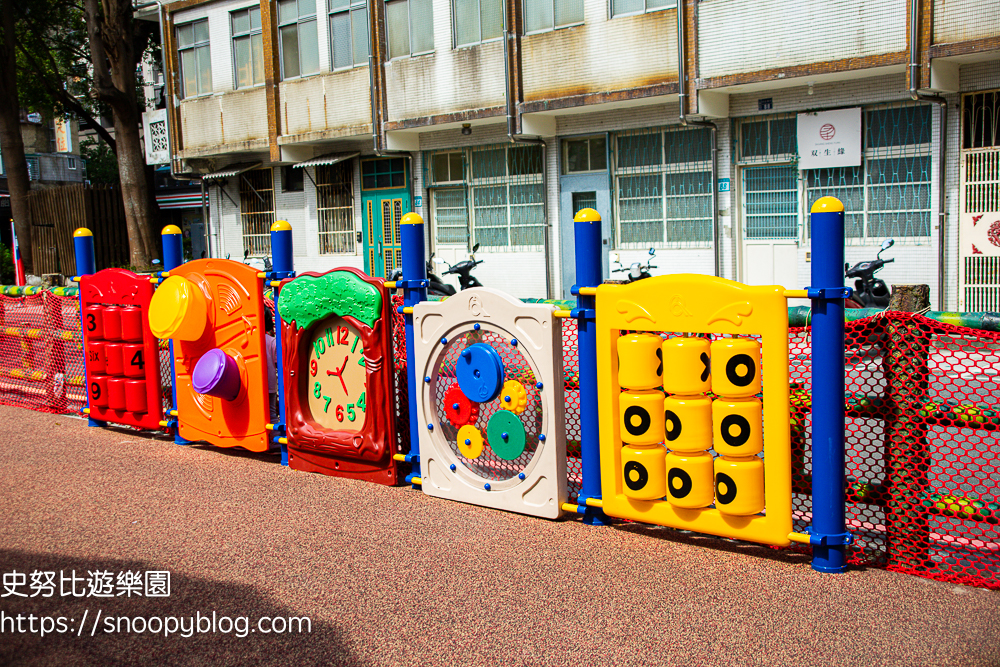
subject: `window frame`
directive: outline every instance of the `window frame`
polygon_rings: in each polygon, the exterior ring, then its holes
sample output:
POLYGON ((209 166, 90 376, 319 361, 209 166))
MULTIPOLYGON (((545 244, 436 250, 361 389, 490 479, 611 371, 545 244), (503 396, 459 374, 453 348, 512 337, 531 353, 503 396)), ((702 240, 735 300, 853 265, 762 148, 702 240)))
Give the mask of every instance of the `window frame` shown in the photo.
POLYGON ((248 257, 269 257, 271 252, 270 237, 270 229, 274 222, 276 214, 275 181, 273 167, 262 167, 243 172, 238 176, 240 233, 243 248, 248 257), (268 187, 262 187, 260 183, 256 185, 250 181, 258 175, 263 176, 264 171, 268 173, 269 179, 268 187), (258 209, 257 201, 266 206, 258 209), (265 208, 269 202, 270 210, 265 208), (248 232, 248 225, 252 231, 248 232))
POLYGON ((279 47, 279 73, 282 81, 289 80, 295 80, 315 75, 321 72, 321 68, 319 60, 319 23, 318 18, 319 12, 315 7, 315 1, 313 7, 313 13, 304 15, 299 13, 298 0, 290 0, 296 3, 296 20, 287 20, 281 23, 280 16, 281 12, 280 8, 281 0, 276 3, 276 10, 278 14, 277 33, 277 39, 279 47), (299 73, 294 76, 285 76, 284 41, 281 34, 282 29, 293 25, 296 26, 296 39, 298 46, 299 73), (301 26, 308 24, 312 23, 316 33, 316 69, 310 72, 302 73, 301 26))
POLYGON ((330 165, 319 165, 315 167, 315 178, 317 221, 317 239, 320 256, 343 256, 359 254, 354 204, 355 200, 355 160, 349 159, 330 165), (346 212, 348 229, 330 229, 324 230, 324 226, 335 226, 338 211, 346 212), (329 205, 336 202, 337 195, 346 195, 349 204, 329 205), (345 240, 342 246, 350 250, 336 251, 338 237, 345 240), (332 180, 328 182, 323 175, 334 176, 340 175, 344 178, 340 181, 332 180), (338 193, 337 188, 342 188, 338 193))
POLYGON ((368 65, 371 58, 370 17, 368 6, 368 0, 349 0, 346 7, 331 8, 333 0, 324 0, 326 4, 327 18, 327 34, 330 57, 330 70, 335 72, 347 70, 368 65), (350 23, 351 47, 351 65, 336 67, 336 59, 333 29, 333 16, 344 13, 348 15, 350 23), (353 22, 354 12, 364 9, 366 25, 365 59, 361 62, 355 62, 354 26, 353 22))
POLYGON ((690 160, 682 162, 667 162, 668 144, 667 137, 673 134, 694 133, 706 130, 678 125, 669 125, 638 131, 613 132, 609 144, 610 162, 608 166, 612 192, 614 250, 637 250, 650 248, 665 249, 704 249, 712 247, 712 220, 711 204, 715 183, 711 182, 711 150, 704 160, 690 160), (621 178, 654 177, 658 178, 659 218, 662 222, 662 241, 622 241, 622 223, 641 223, 643 220, 623 220, 621 209, 623 199, 628 200, 653 199, 650 195, 622 197, 621 178), (622 137, 635 137, 644 134, 659 136, 659 159, 656 164, 640 165, 625 167, 619 165, 620 157, 619 142, 622 137), (708 190, 704 192, 673 194, 668 193, 667 180, 669 176, 680 174, 708 174, 709 184, 708 190), (670 221, 707 221, 708 237, 704 240, 688 240, 670 239, 669 227, 670 221), (682 218, 670 217, 668 213, 671 201, 677 201, 686 198, 705 198, 709 203, 709 215, 682 218))
MULTIPOLYGON (((540 34, 556 30, 560 30, 578 26, 585 24, 585 5, 584 0, 579 0, 581 7, 581 20, 562 24, 556 24, 555 0, 543 0, 549 2, 552 6, 552 26, 529 31, 526 26, 524 32, 525 36, 540 34)), ((541 0, 522 0, 522 20, 527 27, 527 16, 528 12, 527 7, 528 3, 532 1, 543 1, 541 0)), ((613 3, 613 0, 608 1, 613 3)))
POLYGON ((431 35, 431 48, 427 50, 414 51, 414 33, 413 14, 411 10, 411 0, 384 0, 387 18, 386 23, 386 30, 387 48, 391 49, 391 42, 389 35, 388 9, 391 4, 405 4, 407 13, 408 39, 408 54, 392 55, 390 51, 388 60, 395 60, 410 57, 414 57, 431 54, 435 52, 435 48, 433 38, 433 2, 429 4, 431 11, 430 19, 431 35))
POLYGON ((561 145, 560 160, 561 158, 561 175, 567 175, 592 174, 597 173, 607 172, 609 167, 609 151, 610 143, 606 133, 601 134, 567 137, 563 137, 560 141, 561 145), (587 149, 588 169, 582 170, 570 171, 569 166, 569 146, 571 142, 587 141, 587 149), (595 140, 602 140, 605 142, 604 157, 605 164, 603 168, 595 169, 591 167, 593 156, 593 149, 592 142, 595 140))
POLYGON ((501 40, 506 28, 506 18, 503 9, 503 0, 495 0, 501 3, 501 17, 502 17, 500 34, 495 37, 491 37, 487 39, 483 39, 482 20, 482 2, 485 0, 477 0, 477 25, 479 37, 477 41, 463 43, 459 43, 458 18, 458 13, 456 9, 456 3, 463 0, 450 0, 450 5, 452 20, 452 30, 453 48, 455 49, 472 47, 491 42, 501 40))
MULTIPOLYGON (((212 79, 210 35, 201 41, 195 40, 189 45, 181 47, 180 42, 179 32, 183 27, 192 26, 192 36, 194 35, 195 25, 202 22, 206 24, 206 33, 208 33, 208 17, 178 23, 174 27, 174 34, 177 45, 177 63, 180 76, 181 99, 191 99, 213 94, 211 83, 212 79), (198 49, 204 49, 207 55, 210 87, 209 91, 201 91, 199 85, 199 92, 188 96, 186 89, 183 62, 183 52, 190 50, 195 52, 196 62, 199 58, 198 49)), ((196 76, 196 80, 200 80, 200 76, 196 76)))
POLYGON ((254 57, 253 46, 253 36, 261 35, 261 59, 263 63, 262 18, 258 27, 254 29, 252 18, 255 9, 260 17, 260 5, 252 5, 238 9, 229 12, 231 54, 233 65, 233 80, 234 90, 245 90, 263 86, 266 79, 264 72, 265 67, 261 67, 261 81, 242 86, 239 85, 239 71, 236 48, 237 40, 245 38, 249 39, 251 77, 253 70, 254 57), (247 12, 251 27, 246 31, 237 33, 235 23, 236 15, 247 12))
POLYGON ((644 10, 622 13, 614 13, 614 6, 615 0, 608 0, 608 18, 610 19, 641 15, 661 11, 672 9, 676 9, 678 0, 668 0, 668 4, 664 6, 651 8, 647 7, 650 0, 644 0, 644 10))

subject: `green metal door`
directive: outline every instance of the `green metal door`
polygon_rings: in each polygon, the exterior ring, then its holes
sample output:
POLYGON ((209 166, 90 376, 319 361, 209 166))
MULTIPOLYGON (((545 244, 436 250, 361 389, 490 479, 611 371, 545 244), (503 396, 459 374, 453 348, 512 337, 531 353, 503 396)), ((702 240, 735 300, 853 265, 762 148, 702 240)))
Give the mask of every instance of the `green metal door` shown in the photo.
POLYGON ((411 210, 409 162, 405 157, 361 159, 362 181, 362 201, 364 220, 365 258, 365 272, 375 277, 389 277, 393 270, 401 265, 400 222, 403 216, 411 210))

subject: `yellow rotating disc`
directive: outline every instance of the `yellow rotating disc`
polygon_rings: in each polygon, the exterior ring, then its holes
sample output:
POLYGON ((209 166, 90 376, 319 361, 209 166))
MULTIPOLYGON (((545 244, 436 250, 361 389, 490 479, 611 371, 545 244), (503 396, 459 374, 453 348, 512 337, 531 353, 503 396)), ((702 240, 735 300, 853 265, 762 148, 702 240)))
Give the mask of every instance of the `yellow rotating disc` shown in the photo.
POLYGON ((514 380, 509 380, 505 382, 499 397, 503 408, 519 415, 525 411, 527 404, 527 391, 521 382, 514 380))
POLYGON ((472 425, 464 425, 459 430, 457 436, 457 442, 459 450, 464 457, 471 459, 477 458, 482 454, 484 446, 484 441, 481 431, 476 427, 472 425))

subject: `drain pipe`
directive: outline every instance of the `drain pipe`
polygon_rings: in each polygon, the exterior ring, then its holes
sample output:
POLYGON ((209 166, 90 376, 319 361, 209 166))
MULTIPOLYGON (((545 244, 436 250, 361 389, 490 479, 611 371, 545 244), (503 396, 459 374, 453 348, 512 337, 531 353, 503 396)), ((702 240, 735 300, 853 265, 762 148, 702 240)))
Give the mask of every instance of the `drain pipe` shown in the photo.
POLYGON ((718 217, 717 166, 717 139, 718 129, 715 123, 704 120, 688 119, 686 113, 687 86, 686 74, 685 31, 683 6, 684 0, 678 0, 677 5, 678 83, 679 111, 679 120, 681 125, 688 127, 702 127, 710 129, 711 183, 712 218, 713 242, 713 267, 714 275, 721 277, 721 252, 720 233, 718 217))
POLYGON ((509 3, 504 1, 504 56, 505 98, 508 139, 513 143, 517 143, 542 146, 543 238, 543 252, 545 264, 545 282, 546 298, 553 299, 552 282, 552 264, 550 239, 551 227, 549 220, 548 181, 547 170, 548 144, 542 139, 525 137, 518 133, 520 122, 520 112, 517 108, 513 93, 509 61, 510 53, 509 41, 514 37, 510 30, 509 3))
POLYGON ((934 103, 940 107, 939 184, 938 237, 938 310, 945 310, 945 296, 946 282, 945 278, 946 240, 945 232, 946 210, 945 198, 946 182, 947 111, 947 100, 939 95, 930 95, 919 92, 920 72, 920 65, 918 58, 919 21, 919 0, 910 0, 909 92, 911 100, 934 103))

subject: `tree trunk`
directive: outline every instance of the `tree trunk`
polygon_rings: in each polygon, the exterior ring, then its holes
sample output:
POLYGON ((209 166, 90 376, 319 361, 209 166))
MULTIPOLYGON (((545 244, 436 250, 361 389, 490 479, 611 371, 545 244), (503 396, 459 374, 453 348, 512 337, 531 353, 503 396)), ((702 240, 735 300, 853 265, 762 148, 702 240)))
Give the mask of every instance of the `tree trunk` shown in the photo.
POLYGON ((20 127, 20 108, 17 88, 14 19, 14 9, 9 1, 0 0, 0 26, 2 30, 0 37, 0 146, 6 171, 13 219, 26 274, 34 273, 31 234, 31 224, 26 197, 30 186, 30 181, 20 127))
POLYGON ((930 307, 929 292, 929 285, 892 285, 890 299, 887 310, 891 311, 910 312, 921 312, 930 307))
POLYGON ((132 4, 126 0, 84 0, 84 11, 90 44, 96 96, 111 106, 115 125, 119 174, 129 240, 131 265, 140 270, 149 269, 151 259, 158 254, 150 233, 153 214, 146 177, 143 148, 139 133, 139 109, 136 91, 136 70, 137 62, 133 38, 135 32, 132 4))

